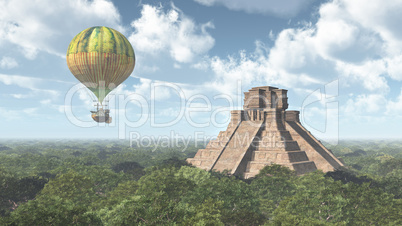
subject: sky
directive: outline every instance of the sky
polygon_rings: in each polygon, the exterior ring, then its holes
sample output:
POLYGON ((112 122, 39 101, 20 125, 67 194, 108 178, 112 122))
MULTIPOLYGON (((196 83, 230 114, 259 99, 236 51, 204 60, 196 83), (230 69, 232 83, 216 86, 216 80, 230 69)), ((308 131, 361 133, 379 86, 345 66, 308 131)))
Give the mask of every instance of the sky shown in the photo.
POLYGON ((288 90, 289 110, 300 110, 302 124, 318 138, 325 141, 344 139, 368 139, 401 138, 402 116, 402 29, 400 29, 402 2, 398 0, 330 0, 326 1, 312 0, 179 0, 165 1, 143 0, 1 0, 0 8, 0 138, 31 138, 128 139, 138 141, 143 138, 154 141, 158 138, 212 138, 228 126, 231 110, 243 109, 243 93, 256 86, 272 86, 288 90), (93 26, 106 26, 118 30, 127 37, 135 50, 136 64, 131 76, 107 98, 113 121, 109 125, 93 123, 89 112, 94 109, 94 95, 78 82, 68 69, 66 61, 66 50, 73 37, 83 30, 93 26))

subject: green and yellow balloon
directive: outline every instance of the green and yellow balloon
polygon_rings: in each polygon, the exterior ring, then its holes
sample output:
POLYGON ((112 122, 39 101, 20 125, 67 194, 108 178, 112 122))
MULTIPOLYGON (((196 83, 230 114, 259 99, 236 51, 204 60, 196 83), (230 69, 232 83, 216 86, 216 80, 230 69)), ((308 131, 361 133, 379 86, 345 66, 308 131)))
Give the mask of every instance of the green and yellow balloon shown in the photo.
POLYGON ((75 36, 68 47, 67 54, 67 65, 73 75, 90 90, 95 94, 100 104, 109 93, 129 77, 133 70, 135 65, 135 58, 134 51, 130 43, 124 35, 114 29, 102 26, 96 26, 84 30, 75 36))

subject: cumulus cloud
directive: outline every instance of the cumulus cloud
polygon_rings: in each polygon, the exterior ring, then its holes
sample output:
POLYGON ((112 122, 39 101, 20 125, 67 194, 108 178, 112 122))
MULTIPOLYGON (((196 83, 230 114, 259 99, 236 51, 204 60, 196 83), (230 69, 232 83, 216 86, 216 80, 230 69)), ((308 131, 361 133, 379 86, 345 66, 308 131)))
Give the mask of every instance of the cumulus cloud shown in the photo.
POLYGON ((41 83, 42 79, 35 78, 23 76, 15 75, 10 75, 0 74, 0 82, 1 82, 6 85, 16 85, 23 88, 27 88, 33 90, 37 89, 38 85, 41 83))
POLYGON ((351 1, 343 0, 341 1, 334 1, 342 5, 344 9, 353 20, 358 22, 360 26, 364 27, 364 29, 370 30, 379 35, 384 41, 383 46, 388 54, 400 55, 400 50, 402 46, 402 32, 400 28, 401 15, 402 5, 399 0, 390 0, 385 2, 378 0, 368 0, 370 1, 361 0, 351 1))
POLYGON ((25 76, 15 75, 10 75, 0 74, 0 83, 2 83, 6 85, 16 86, 27 89, 30 91, 28 94, 11 94, 11 96, 17 99, 27 98, 31 98, 37 95, 45 95, 54 98, 58 97, 60 94, 60 92, 56 90, 47 89, 41 88, 45 83, 45 79, 34 78, 25 76))
POLYGON ((384 59, 384 64, 387 65, 387 71, 389 76, 393 79, 398 81, 402 81, 402 55, 397 55, 397 56, 384 59))
POLYGON ((366 90, 373 91, 385 93, 389 92, 389 87, 385 78, 383 74, 387 70, 383 60, 376 60, 372 61, 368 61, 358 65, 354 64, 347 63, 339 61, 337 63, 336 68, 340 75, 340 78, 343 78, 344 84, 345 86, 349 86, 350 84, 357 83, 362 85, 366 90))
POLYGON ((25 108, 18 110, 12 110, 0 107, 0 116, 1 118, 6 120, 7 121, 14 121, 23 119, 27 117, 28 116, 33 117, 38 116, 37 111, 40 109, 36 108, 25 108))
POLYGON ((39 0, 35 1, 27 0, 20 0, 18 1, 0 1, 0 6, 1 10, 0 17, 0 46, 9 46, 13 48, 17 46, 27 59, 34 59, 40 51, 42 51, 62 57, 64 57, 68 45, 72 38, 81 31, 96 24, 100 24, 112 27, 120 31, 125 31, 120 24, 120 15, 116 7, 108 0, 96 0, 92 1, 82 0, 61 1, 47 0, 39 0))
POLYGON ((387 102, 386 98, 383 95, 379 94, 361 94, 363 95, 359 95, 354 99, 349 99, 346 104, 344 110, 345 113, 352 114, 359 114, 376 113, 384 107, 387 102))
POLYGON ((399 95, 396 99, 395 101, 389 100, 386 106, 386 113, 387 115, 395 117, 395 116, 400 117, 401 117, 402 113, 402 88, 401 91, 399 95))
POLYGON ((11 94, 9 95, 16 99, 22 99, 30 97, 30 95, 22 94, 11 94))
MULTIPOLYGON (((252 54, 241 53, 237 58, 229 57, 225 59, 218 57, 213 57, 210 62, 210 66, 216 75, 216 81, 222 80, 221 85, 230 84, 231 79, 235 80, 241 78, 247 83, 264 81, 268 84, 275 84, 287 87, 301 88, 314 84, 327 82, 340 77, 342 87, 355 86, 360 86, 370 92, 386 94, 389 90, 387 77, 398 81, 402 80, 401 54, 402 46, 399 38, 401 34, 400 29, 394 24, 402 19, 402 14, 399 13, 402 6, 395 1, 385 3, 379 0, 371 0, 367 2, 357 1, 335 0, 321 5, 318 11, 317 23, 305 23, 301 27, 282 30, 276 37, 274 45, 270 50, 257 43, 256 53, 252 54)), ((204 1, 205 4, 210 5, 217 3, 217 1, 204 1)), ((199 69, 201 64, 195 64, 199 69)))
POLYGON ((13 58, 9 57, 3 57, 0 61, 0 68, 7 69, 9 69, 17 67, 18 65, 17 61, 13 58))
MULTIPOLYGON (((293 61, 290 53, 286 65, 276 60, 283 54, 283 58, 287 53, 275 53, 275 49, 269 49, 261 42, 257 41, 255 51, 251 53, 247 53, 246 51, 241 51, 236 55, 231 55, 226 58, 223 58, 216 56, 209 59, 209 68, 214 74, 214 78, 211 80, 204 83, 204 87, 230 95, 235 94, 237 95, 238 83, 240 82, 242 87, 262 86, 260 84, 268 84, 272 86, 277 86, 282 88, 301 87, 306 87, 323 82, 319 78, 315 78, 304 72, 296 73, 290 70, 287 70, 287 65, 304 64, 302 59, 295 57, 293 61), (271 57, 276 54, 278 57, 271 57)), ((205 61, 193 67, 196 68, 206 70, 205 61)))
POLYGON ((208 6, 221 5, 231 10, 240 11, 244 11, 248 13, 252 13, 267 14, 273 15, 281 17, 293 17, 297 15, 300 11, 308 7, 315 0, 284 0, 280 1, 272 0, 250 0, 246 1, 242 0, 193 0, 203 5, 208 6))
POLYGON ((53 101, 50 99, 43 99, 45 100, 41 100, 40 103, 43 105, 48 105, 53 101))
POLYGON ((131 26, 136 30, 130 35, 129 39, 136 51, 142 52, 144 54, 151 54, 155 55, 167 51, 174 60, 181 63, 187 63, 192 61, 196 56, 204 54, 214 46, 214 39, 207 31, 208 28, 213 28, 214 26, 211 22, 204 24, 196 24, 193 20, 188 17, 181 11, 175 7, 165 12, 163 8, 149 5, 143 5, 140 18, 132 22, 131 26))
POLYGON ((317 54, 314 50, 314 40, 311 38, 314 34, 314 29, 310 27, 305 27, 300 29, 286 29, 280 32, 276 40, 275 39, 275 44, 269 53, 269 60, 274 69, 279 70, 283 69, 288 70, 302 68, 313 61, 317 54))
MULTIPOLYGON (((136 93, 149 100, 152 98, 157 101, 163 101, 169 99, 171 96, 176 95, 183 92, 182 87, 182 86, 186 86, 184 84, 180 84, 167 82, 148 79, 143 78, 139 78, 139 83, 133 86, 134 90, 132 92, 136 93)), ((131 91, 125 90, 125 92, 129 92, 131 91)))
POLYGON ((402 88, 400 94, 395 98, 386 98, 386 95, 380 93, 378 94, 364 94, 358 95, 354 98, 351 98, 347 100, 346 104, 342 107, 342 111, 352 117, 355 116, 365 116, 373 120, 389 117, 400 117, 402 113, 402 88))

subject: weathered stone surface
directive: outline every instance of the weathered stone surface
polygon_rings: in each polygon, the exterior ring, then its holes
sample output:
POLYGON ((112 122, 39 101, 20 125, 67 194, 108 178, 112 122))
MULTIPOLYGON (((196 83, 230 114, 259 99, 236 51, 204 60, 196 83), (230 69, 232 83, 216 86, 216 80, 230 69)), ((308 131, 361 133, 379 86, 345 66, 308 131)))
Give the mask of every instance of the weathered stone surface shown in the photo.
POLYGON ((227 170, 232 174, 241 175, 247 178, 254 177, 264 166, 272 164, 280 164, 296 171, 298 175, 304 174, 319 169, 325 172, 334 170, 340 168, 343 164, 308 131, 300 124, 298 111, 286 111, 288 106, 287 90, 267 86, 255 87, 245 93, 244 106, 244 110, 231 111, 231 120, 226 131, 220 132, 216 140, 211 140, 205 149, 200 149, 194 157, 186 160, 197 167, 207 170, 215 170, 220 171, 227 170))

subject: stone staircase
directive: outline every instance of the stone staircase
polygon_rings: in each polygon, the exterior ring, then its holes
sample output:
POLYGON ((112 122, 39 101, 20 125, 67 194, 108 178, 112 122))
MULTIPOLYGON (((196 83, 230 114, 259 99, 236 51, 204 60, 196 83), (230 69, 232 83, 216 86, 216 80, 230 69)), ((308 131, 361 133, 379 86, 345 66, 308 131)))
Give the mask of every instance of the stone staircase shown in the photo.
POLYGON ((286 166, 300 174, 311 172, 317 169, 314 162, 310 161, 305 152, 300 150, 298 143, 293 140, 289 132, 285 130, 276 130, 268 129, 261 132, 261 136, 257 142, 255 142, 255 147, 251 154, 251 158, 247 165, 246 169, 243 175, 245 179, 253 177, 263 168, 268 165, 274 164, 278 164, 286 166))
POLYGON ((187 159, 187 162, 202 169, 207 170, 211 170, 214 165, 224 149, 227 147, 228 143, 233 135, 237 129, 239 123, 230 123, 226 131, 221 131, 215 140, 210 140, 205 149, 199 149, 195 156, 192 158, 187 159))
POLYGON ((324 172, 328 171, 332 171, 339 168, 343 166, 343 163, 333 155, 333 153, 329 150, 318 140, 297 121, 287 121, 286 124, 289 131, 292 137, 298 142, 302 149, 306 151, 308 158, 316 163, 318 169, 324 170, 324 172))
POLYGON ((233 174, 237 171, 241 163, 248 151, 252 148, 252 144, 255 138, 261 127, 262 121, 253 121, 250 127, 250 121, 243 121, 239 126, 235 134, 228 143, 227 147, 223 151, 212 168, 214 170, 220 171, 227 170, 233 174))

